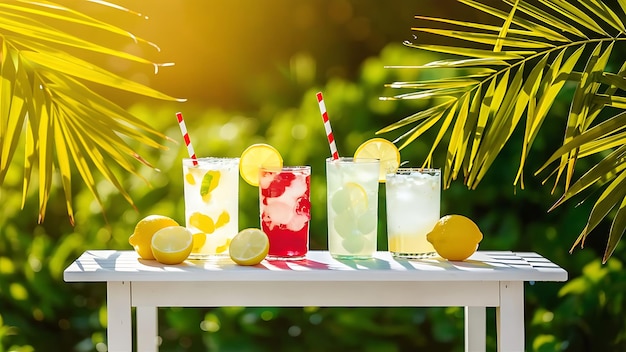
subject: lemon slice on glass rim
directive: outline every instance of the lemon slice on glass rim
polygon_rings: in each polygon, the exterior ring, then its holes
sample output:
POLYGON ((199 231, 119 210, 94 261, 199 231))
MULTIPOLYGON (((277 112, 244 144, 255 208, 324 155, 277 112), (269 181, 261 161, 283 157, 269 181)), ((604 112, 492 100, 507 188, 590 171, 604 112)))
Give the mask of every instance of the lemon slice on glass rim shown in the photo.
POLYGON ((283 165, 283 160, 281 155, 276 148, 268 144, 260 143, 248 146, 243 152, 240 157, 239 168, 241 177, 249 184, 253 186, 258 186, 259 182, 259 169, 263 167, 275 169, 281 169, 283 165))
POLYGON ((354 159, 367 158, 379 159, 380 165, 379 178, 379 182, 386 183, 386 174, 396 171, 400 164, 400 154, 398 148, 391 142, 382 138, 372 138, 361 144, 354 153, 354 159))

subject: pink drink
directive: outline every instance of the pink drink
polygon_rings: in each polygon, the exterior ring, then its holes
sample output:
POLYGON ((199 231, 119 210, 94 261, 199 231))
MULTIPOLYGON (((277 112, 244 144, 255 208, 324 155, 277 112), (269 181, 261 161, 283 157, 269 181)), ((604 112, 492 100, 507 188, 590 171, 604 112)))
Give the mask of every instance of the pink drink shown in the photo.
POLYGON ((310 166, 299 166, 295 167, 284 167, 281 171, 265 169, 260 170, 259 186, 260 198, 260 214, 261 228, 269 237, 270 247, 268 255, 268 259, 277 259, 290 260, 301 259, 306 255, 308 248, 310 213, 310 177, 311 171, 310 166))

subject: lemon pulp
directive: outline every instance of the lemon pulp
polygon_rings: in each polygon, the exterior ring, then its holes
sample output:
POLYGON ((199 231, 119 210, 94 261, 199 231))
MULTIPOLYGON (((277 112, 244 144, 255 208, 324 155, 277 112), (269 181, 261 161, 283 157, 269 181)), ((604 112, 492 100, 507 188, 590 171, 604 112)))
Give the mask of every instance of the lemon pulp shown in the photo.
POLYGON ((136 226, 133 233, 129 238, 129 243, 138 254, 140 258, 151 260, 155 259, 151 249, 151 243, 153 235, 159 230, 166 227, 179 225, 176 221, 166 216, 160 215, 149 215, 139 221, 136 226))
POLYGON ((260 263, 267 255, 269 251, 269 240, 266 234, 261 230, 257 228, 248 228, 240 231, 231 241, 229 247, 229 255, 234 262, 240 265, 255 265, 260 263))
POLYGON ((157 261, 164 264, 178 264, 187 259, 190 254, 193 247, 193 236, 189 230, 181 226, 170 226, 157 231, 152 238, 151 245, 152 251, 157 261))

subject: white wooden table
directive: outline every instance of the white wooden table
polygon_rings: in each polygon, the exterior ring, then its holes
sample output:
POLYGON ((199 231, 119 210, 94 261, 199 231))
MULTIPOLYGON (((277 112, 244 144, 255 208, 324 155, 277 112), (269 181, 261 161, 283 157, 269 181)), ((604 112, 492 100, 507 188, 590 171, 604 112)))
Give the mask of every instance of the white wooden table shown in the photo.
POLYGON ((358 261, 335 260, 325 251, 310 251, 305 260, 293 262, 265 261, 258 265, 249 267, 237 266, 228 257, 209 261, 187 261, 179 265, 162 265, 155 261, 138 259, 134 251, 92 250, 85 252, 64 271, 64 281, 69 282, 107 282, 108 348, 112 352, 133 350, 131 307, 136 307, 137 351, 158 351, 157 307, 203 307, 238 306, 303 307, 307 306, 330 307, 336 306, 355 307, 385 306, 390 307, 404 306, 408 307, 465 306, 465 351, 485 351, 486 335, 486 307, 496 307, 498 351, 525 351, 524 316, 524 281, 567 281, 567 272, 536 253, 488 252, 477 252, 465 262, 449 262, 440 258, 421 260, 394 259, 388 252, 377 252, 374 259, 358 261))

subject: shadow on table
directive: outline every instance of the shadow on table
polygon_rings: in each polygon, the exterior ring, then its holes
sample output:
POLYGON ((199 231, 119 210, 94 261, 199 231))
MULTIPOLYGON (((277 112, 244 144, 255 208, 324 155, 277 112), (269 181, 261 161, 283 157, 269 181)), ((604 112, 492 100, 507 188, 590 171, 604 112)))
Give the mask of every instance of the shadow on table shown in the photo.
POLYGON ((382 270, 389 269, 392 267, 388 261, 375 258, 371 258, 369 259, 338 259, 336 260, 352 268, 359 270, 382 270))
POLYGON ((395 261, 408 270, 418 270, 429 267, 436 267, 445 270, 462 270, 491 269, 495 269, 495 266, 483 261, 470 259, 463 261, 451 261, 438 257, 423 259, 410 259, 396 258, 395 261))
POLYGON ((307 270, 311 269, 316 270, 327 270, 331 267, 326 263, 316 261, 309 259, 302 259, 298 260, 265 260, 260 264, 256 267, 263 267, 269 269, 275 268, 283 270, 307 270))

